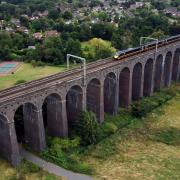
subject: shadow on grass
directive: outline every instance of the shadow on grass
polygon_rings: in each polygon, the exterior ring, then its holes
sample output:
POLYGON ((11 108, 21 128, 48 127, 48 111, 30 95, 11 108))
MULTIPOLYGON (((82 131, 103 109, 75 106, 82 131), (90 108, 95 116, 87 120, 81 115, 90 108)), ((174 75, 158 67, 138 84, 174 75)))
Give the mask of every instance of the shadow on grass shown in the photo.
POLYGON ((152 140, 155 141, 164 143, 164 144, 176 146, 180 145, 180 129, 176 128, 167 128, 169 129, 160 130, 159 129, 157 133, 156 131, 153 135, 152 140))

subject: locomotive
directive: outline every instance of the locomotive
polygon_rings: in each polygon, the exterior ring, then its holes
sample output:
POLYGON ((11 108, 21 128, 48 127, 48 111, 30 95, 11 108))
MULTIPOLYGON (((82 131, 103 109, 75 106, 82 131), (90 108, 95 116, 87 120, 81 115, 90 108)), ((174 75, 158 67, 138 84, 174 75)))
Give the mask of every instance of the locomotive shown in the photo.
POLYGON ((156 44, 159 47, 170 44, 171 43, 175 42, 180 40, 180 35, 176 35, 178 36, 173 36, 166 39, 165 39, 158 41, 158 44, 155 43, 157 42, 154 42, 143 45, 133 48, 128 48, 130 49, 123 50, 116 52, 114 56, 113 57, 114 60, 120 60, 124 58, 125 58, 141 53, 145 52, 149 50, 152 50, 156 48, 156 44))

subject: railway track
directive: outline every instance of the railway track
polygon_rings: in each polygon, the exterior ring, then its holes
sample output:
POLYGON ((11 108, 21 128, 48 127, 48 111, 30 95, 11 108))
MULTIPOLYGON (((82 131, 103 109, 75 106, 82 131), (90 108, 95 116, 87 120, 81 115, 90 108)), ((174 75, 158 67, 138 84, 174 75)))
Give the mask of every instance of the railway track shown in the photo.
MULTIPOLYGON (((8 95, 6 94, 1 95, 0 98, 0 104, 7 101, 12 100, 15 98, 16 98, 29 94, 36 92, 40 90, 46 89, 61 83, 74 79, 81 78, 83 73, 81 68, 79 71, 72 73, 72 72, 65 75, 59 79, 59 78, 50 82, 51 83, 43 82, 40 86, 38 83, 38 87, 34 86, 29 89, 30 88, 26 88, 22 90, 16 91, 15 94, 13 94, 9 92, 8 95)), ((89 74, 93 72, 98 70, 100 66, 101 67, 109 67, 109 63, 113 63, 114 61, 112 59, 105 63, 103 63, 107 65, 105 66, 104 66, 100 63, 96 64, 96 66, 91 66, 87 68, 87 74, 89 74)))
MULTIPOLYGON (((19 97, 36 92, 40 90, 46 89, 48 88, 64 82, 67 81, 77 78, 81 78, 82 76, 82 69, 78 67, 71 70, 60 73, 43 78, 29 82, 10 88, 3 90, 0 91, 0 104, 19 97)), ((119 64, 119 61, 115 61, 111 58, 106 58, 108 59, 101 60, 91 63, 87 64, 87 74, 89 74, 95 71, 109 67, 119 64)), ((150 48, 144 52, 134 55, 133 54, 133 58, 140 55, 140 54, 143 55, 152 51, 153 53, 154 49, 155 48, 150 48)), ((125 59, 120 61, 128 61, 126 60, 132 57, 130 57, 125 58, 125 59)), ((167 45, 172 44, 176 42, 172 42, 167 45)))
MULTIPOLYGON (((49 82, 57 80, 57 79, 66 77, 68 75, 73 75, 74 73, 81 72, 82 70, 79 66, 78 68, 74 68, 70 70, 63 72, 59 73, 49 76, 39 79, 24 83, 22 85, 18 85, 13 87, 2 90, 0 90, 0 98, 4 96, 4 95, 8 95, 14 92, 21 91, 22 91, 28 88, 32 88, 38 85, 39 86, 45 83, 49 83, 49 82)), ((88 69, 89 68, 95 67, 100 64, 102 65, 107 62, 112 60, 112 58, 105 58, 107 59, 100 60, 96 62, 87 64, 87 71, 88 69)))

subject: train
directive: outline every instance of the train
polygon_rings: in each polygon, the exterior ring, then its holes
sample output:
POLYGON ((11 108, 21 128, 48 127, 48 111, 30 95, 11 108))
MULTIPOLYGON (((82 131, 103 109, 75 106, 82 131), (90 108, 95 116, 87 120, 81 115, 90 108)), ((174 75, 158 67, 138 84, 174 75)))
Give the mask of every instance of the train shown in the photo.
POLYGON ((125 50, 121 50, 116 52, 113 57, 114 60, 120 60, 137 54, 145 52, 149 50, 157 49, 156 48, 156 43, 158 48, 159 47, 160 47, 180 40, 180 35, 175 35, 177 36, 174 36, 158 41, 158 44, 155 42, 148 43, 134 48, 130 48, 125 50))

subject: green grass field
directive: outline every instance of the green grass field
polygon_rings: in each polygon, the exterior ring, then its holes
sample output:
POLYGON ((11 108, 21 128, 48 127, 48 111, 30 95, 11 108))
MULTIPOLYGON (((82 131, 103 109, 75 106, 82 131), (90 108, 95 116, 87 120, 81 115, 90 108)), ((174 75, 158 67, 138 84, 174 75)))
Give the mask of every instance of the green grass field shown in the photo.
POLYGON ((165 105, 157 109, 151 113, 145 118, 134 123, 96 145, 87 155, 83 156, 82 160, 92 166, 95 170, 95 179, 112 180, 172 180, 176 180, 180 179, 180 95, 171 100, 165 105))
POLYGON ((43 77, 60 72, 64 71, 66 68, 63 66, 59 67, 51 66, 39 67, 33 68, 31 64, 23 63, 21 67, 13 74, 8 75, 3 77, 0 77, 0 89, 4 89, 13 86, 18 80, 22 80, 29 81, 37 79, 43 77))

